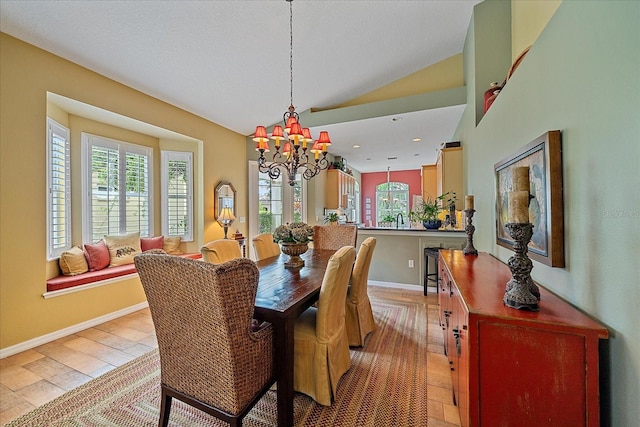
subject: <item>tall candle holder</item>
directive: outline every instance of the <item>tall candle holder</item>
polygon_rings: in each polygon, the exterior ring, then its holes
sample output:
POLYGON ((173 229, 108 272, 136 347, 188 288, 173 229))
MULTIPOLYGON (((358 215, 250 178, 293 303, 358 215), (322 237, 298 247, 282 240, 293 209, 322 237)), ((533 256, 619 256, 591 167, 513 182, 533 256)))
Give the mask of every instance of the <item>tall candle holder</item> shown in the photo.
POLYGON ((508 265, 512 273, 512 277, 506 285, 506 291, 503 298, 504 303, 509 307, 519 309, 525 309, 533 311, 539 311, 538 302, 540 298, 540 291, 531 278, 530 273, 533 267, 532 262, 527 255, 528 249, 528 245, 533 233, 533 225, 530 223, 507 223, 505 225, 510 235, 514 241, 514 255, 509 258, 508 265))
POLYGON ((472 218, 475 211, 474 209, 464 209, 466 220, 467 225, 465 227, 465 231, 467 235, 466 247, 462 250, 464 255, 477 255, 478 253, 473 244, 473 235, 475 231, 475 227, 472 223, 472 218))

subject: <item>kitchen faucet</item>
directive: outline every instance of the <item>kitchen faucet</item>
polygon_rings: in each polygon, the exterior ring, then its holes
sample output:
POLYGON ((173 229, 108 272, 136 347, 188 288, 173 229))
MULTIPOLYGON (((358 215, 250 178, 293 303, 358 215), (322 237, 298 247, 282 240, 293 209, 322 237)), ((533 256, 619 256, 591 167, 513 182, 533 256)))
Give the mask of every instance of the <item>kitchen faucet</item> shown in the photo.
POLYGON ((399 223, 398 219, 401 218, 401 224, 404 225, 404 218, 402 212, 399 212, 396 217, 396 229, 400 228, 399 227, 399 223))

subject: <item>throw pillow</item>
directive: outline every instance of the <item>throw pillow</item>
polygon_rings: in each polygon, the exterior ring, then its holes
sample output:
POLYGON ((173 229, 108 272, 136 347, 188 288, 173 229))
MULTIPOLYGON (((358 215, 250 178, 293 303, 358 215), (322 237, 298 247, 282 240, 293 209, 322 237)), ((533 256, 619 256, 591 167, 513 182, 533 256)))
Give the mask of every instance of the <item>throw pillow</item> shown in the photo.
POLYGON ((181 237, 177 236, 169 237, 165 236, 164 238, 163 247, 164 251, 168 254, 179 255, 183 253, 180 249, 181 237))
POLYGON ((89 271, 96 271, 101 270, 105 268, 109 265, 110 259, 109 251, 106 245, 102 239, 98 243, 94 244, 84 244, 84 254, 88 264, 89 271))
POLYGON ((163 249, 164 236, 157 236, 159 237, 141 238, 140 243, 142 252, 144 252, 153 249, 163 249))
POLYGON ((75 275, 87 272, 89 269, 83 250, 80 246, 75 246, 69 250, 62 253, 59 260, 59 265, 63 275, 75 275))
POLYGON ((115 235, 113 236, 105 235, 104 240, 109 250, 110 260, 109 266, 111 267, 133 263, 133 257, 141 252, 139 232, 123 235, 115 235))

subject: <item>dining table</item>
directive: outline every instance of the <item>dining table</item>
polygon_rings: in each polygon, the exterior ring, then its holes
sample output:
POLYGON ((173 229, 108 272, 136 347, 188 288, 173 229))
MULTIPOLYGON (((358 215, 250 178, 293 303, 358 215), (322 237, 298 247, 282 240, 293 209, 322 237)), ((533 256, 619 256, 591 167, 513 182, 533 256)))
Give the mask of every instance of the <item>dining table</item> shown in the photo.
POLYGON ((290 257, 284 254, 261 260, 256 262, 260 273, 254 312, 254 317, 272 324, 274 329, 274 363, 277 379, 277 401, 278 427, 293 427, 294 413, 293 409, 294 391, 294 325, 295 319, 318 299, 323 279, 328 262, 335 251, 309 248, 301 257, 305 262, 304 266, 296 268, 287 268, 284 264, 290 257))

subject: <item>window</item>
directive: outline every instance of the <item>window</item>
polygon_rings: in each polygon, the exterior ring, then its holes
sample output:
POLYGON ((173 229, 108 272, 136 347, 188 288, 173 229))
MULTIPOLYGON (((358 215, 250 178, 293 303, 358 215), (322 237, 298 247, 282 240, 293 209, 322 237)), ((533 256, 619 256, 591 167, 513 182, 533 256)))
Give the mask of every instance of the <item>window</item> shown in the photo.
POLYGON ((169 236, 181 236, 183 241, 193 241, 193 204, 192 153, 187 152, 161 151, 162 208, 162 234, 169 236))
POLYGON ((387 183, 379 184, 376 188, 376 199, 377 221, 379 222, 383 221, 386 217, 392 217, 394 221, 398 213, 402 213, 405 219, 408 218, 409 206, 409 185, 401 182, 385 182, 387 183))
POLYGON ((151 200, 152 152, 150 148, 83 133, 82 137, 83 197, 83 241, 96 242, 105 235, 139 232, 141 236, 149 236, 153 227, 152 220, 153 216, 151 200))
MULTIPOLYGON (((249 161, 249 237, 262 233, 272 233, 278 225, 294 222, 306 222, 306 200, 307 182, 299 173, 296 177, 295 186, 290 186, 287 179, 283 179, 284 174, 276 180, 270 179, 268 175, 258 172, 257 161, 249 161)), ((247 249, 252 250, 250 244, 247 249)))
POLYGON ((47 234, 48 256, 51 260, 71 247, 71 206, 70 151, 69 130, 51 119, 47 117, 47 234))
POLYGON ((302 222, 304 217, 304 204, 302 179, 299 173, 296 177, 295 185, 291 186, 283 180, 283 174, 277 179, 273 180, 266 174, 259 173, 258 178, 258 195, 259 233, 272 233, 280 225, 293 222, 302 222))

